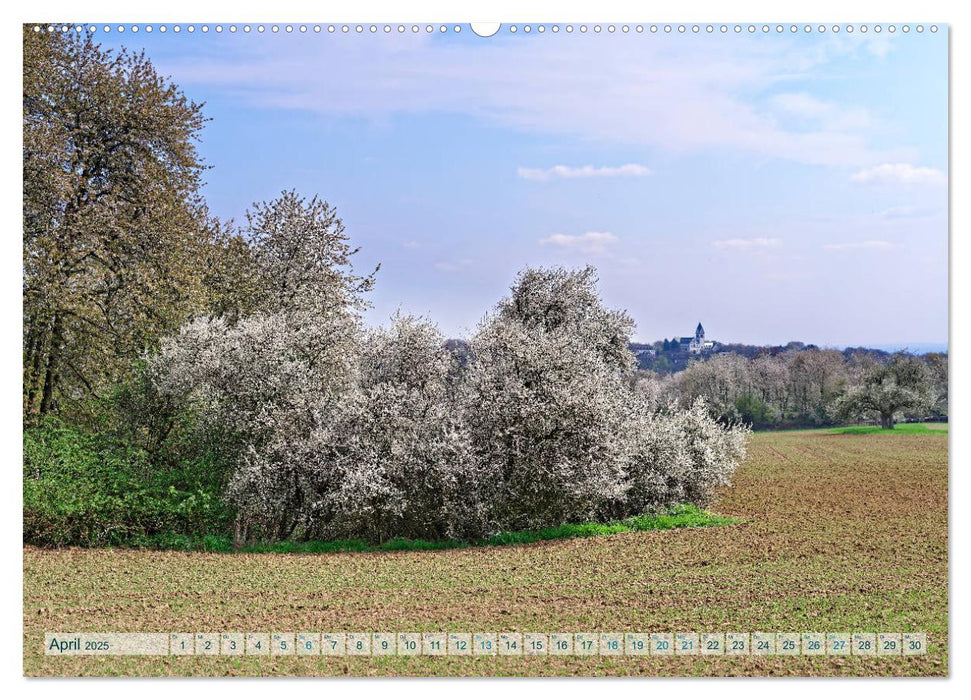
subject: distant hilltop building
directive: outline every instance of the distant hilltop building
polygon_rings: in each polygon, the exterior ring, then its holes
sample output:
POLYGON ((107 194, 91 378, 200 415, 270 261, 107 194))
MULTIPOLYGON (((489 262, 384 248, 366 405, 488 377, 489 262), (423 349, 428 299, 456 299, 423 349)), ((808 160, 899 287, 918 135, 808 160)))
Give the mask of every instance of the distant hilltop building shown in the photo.
POLYGON ((650 344, 630 343, 630 349, 637 357, 639 369, 651 371, 662 374, 670 374, 684 370, 693 361, 705 359, 716 353, 724 352, 727 348, 717 341, 707 340, 703 325, 699 322, 693 336, 665 338, 650 344))
POLYGON ((699 321, 694 337, 679 337, 680 350, 692 354, 700 354, 706 351, 711 351, 715 345, 714 341, 709 341, 705 340, 705 330, 699 321))

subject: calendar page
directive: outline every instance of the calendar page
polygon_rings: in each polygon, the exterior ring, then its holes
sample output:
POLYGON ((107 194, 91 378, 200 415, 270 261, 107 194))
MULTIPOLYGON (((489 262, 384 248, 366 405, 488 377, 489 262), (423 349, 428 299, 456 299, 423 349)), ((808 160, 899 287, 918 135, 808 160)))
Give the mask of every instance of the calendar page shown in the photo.
POLYGON ((404 6, 385 22, 88 22, 80 5, 73 22, 26 22, 22 28, 23 675, 28 676, 320 677, 751 676, 911 677, 949 674, 948 517, 949 374, 949 24, 938 22, 764 22, 538 21, 522 22, 408 21, 404 6))

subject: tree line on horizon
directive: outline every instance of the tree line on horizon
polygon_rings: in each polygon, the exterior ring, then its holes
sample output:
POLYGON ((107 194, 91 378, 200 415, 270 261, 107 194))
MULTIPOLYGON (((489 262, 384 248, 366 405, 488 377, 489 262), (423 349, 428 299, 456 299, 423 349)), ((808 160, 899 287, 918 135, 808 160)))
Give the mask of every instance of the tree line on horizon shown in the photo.
POLYGON ((835 350, 842 353, 847 360, 853 357, 868 356, 873 360, 884 362, 897 352, 930 358, 934 356, 947 356, 947 350, 919 352, 904 348, 894 351, 887 350, 882 347, 848 346, 835 348, 797 341, 791 341, 782 345, 761 345, 736 342, 732 343, 716 342, 712 348, 695 355, 683 349, 677 338, 665 339, 651 343, 633 342, 631 348, 638 358, 638 368, 661 374, 670 374, 684 370, 691 361, 711 357, 718 354, 733 354, 752 359, 766 355, 776 355, 786 352, 808 350, 835 350))
POLYGON ((712 415, 723 422, 739 421, 757 428, 839 425, 850 422, 873 421, 890 430, 898 420, 948 420, 948 356, 944 353, 913 354, 905 352, 889 353, 865 349, 839 350, 791 346, 783 351, 767 347, 749 355, 722 352, 692 360, 685 369, 670 374, 638 369, 637 389, 654 406, 689 405, 699 398, 704 399, 712 415))

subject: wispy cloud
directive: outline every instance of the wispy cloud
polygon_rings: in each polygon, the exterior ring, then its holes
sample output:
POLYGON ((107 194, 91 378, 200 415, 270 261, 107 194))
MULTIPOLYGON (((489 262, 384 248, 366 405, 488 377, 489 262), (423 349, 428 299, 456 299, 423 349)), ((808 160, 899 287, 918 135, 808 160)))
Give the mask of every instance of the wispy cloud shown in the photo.
POLYGON ((890 242, 879 240, 865 240, 867 241, 834 243, 826 244, 822 247, 827 250, 837 251, 861 249, 873 249, 880 250, 889 249, 895 247, 890 242))
POLYGON ((902 205, 900 206, 894 206, 877 212, 875 216, 881 219, 896 220, 927 218, 933 217, 936 214, 942 213, 942 210, 936 210, 930 207, 920 207, 909 205, 902 205))
POLYGON ((435 263, 434 267, 439 270, 449 272, 455 272, 469 269, 473 264, 473 260, 467 258, 454 261, 446 261, 435 263))
POLYGON ((732 42, 685 42, 682 37, 611 36, 611 41, 579 44, 580 37, 532 35, 529 41, 439 42, 433 37, 390 35, 375 43, 356 36, 328 38, 327 42, 280 42, 261 44, 259 57, 234 51, 234 45, 211 55, 163 61, 159 69, 184 85, 204 84, 209 93, 220 92, 262 108, 299 110, 336 117, 364 118, 380 122, 392 116, 431 113, 463 114, 490 123, 548 136, 569 135, 598 141, 655 147, 674 153, 726 150, 803 163, 855 168, 914 159, 914 149, 876 147, 860 124, 869 119, 867 113, 803 93, 773 101, 767 93, 784 80, 825 70, 824 65, 865 51, 869 43, 858 38, 799 43, 752 41, 742 37, 732 42), (306 71, 305 65, 342 65, 341 71, 306 71), (810 123, 790 115, 793 110, 814 116, 810 123))
POLYGON ((758 237, 753 238, 736 238, 717 240, 712 242, 712 246, 719 249, 762 249, 780 246, 781 242, 779 238, 758 237))
POLYGON ((776 95, 771 99, 771 104, 778 111, 798 118, 827 130, 837 131, 844 130, 855 130, 869 128, 872 124, 872 118, 869 111, 859 107, 845 106, 829 101, 821 100, 805 92, 799 93, 784 93, 776 95))
POLYGON ((905 163, 886 163, 876 166, 862 169, 850 176, 852 181, 867 184, 871 183, 878 184, 942 184, 947 182, 946 174, 940 170, 927 167, 920 167, 905 163))
POLYGON ((589 254, 604 254, 610 246, 620 240, 613 233, 590 231, 580 235, 555 234, 540 240, 540 245, 550 245, 565 249, 578 251, 589 254))
POLYGON ((900 205, 887 208, 877 212, 876 216, 883 219, 895 219, 912 218, 919 215, 919 211, 916 207, 908 205, 900 205))
POLYGON ((621 177, 640 177, 650 175, 651 171, 645 166, 638 164, 626 164, 618 166, 604 166, 596 167, 592 165, 586 165, 578 167, 574 167, 563 165, 556 165, 547 169, 540 169, 519 167, 517 173, 520 178, 537 181, 546 181, 558 179, 598 178, 621 177))

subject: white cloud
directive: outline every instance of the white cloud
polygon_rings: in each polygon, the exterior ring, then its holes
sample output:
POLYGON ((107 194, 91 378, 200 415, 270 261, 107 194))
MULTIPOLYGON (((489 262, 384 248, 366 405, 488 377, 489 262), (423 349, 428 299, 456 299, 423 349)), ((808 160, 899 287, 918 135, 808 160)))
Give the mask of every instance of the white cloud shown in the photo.
POLYGON ((758 237, 754 238, 737 238, 718 240, 712 242, 713 247, 721 249, 761 249, 780 246, 781 241, 777 238, 758 237))
POLYGON ((418 248, 422 245, 417 241, 413 240, 403 241, 402 246, 408 248, 418 248))
POLYGON ((892 248, 894 245, 886 241, 878 240, 865 240, 867 241, 854 242, 832 243, 822 246, 827 250, 831 250, 835 251, 861 249, 876 249, 880 250, 892 248))
POLYGON ((547 169, 540 169, 519 167, 517 171, 519 177, 527 180, 546 181, 554 179, 565 179, 611 177, 637 177, 650 175, 651 171, 647 167, 637 164, 626 164, 619 166, 606 166, 596 167, 592 165, 587 165, 579 167, 572 167, 564 165, 556 165, 547 169))
POLYGON ((540 240, 540 245, 551 245, 569 250, 574 250, 590 254, 604 254, 608 247, 619 240, 613 233, 591 231, 579 235, 555 234, 540 240))
POLYGON ((885 163, 873 167, 861 169, 850 177, 852 181, 866 184, 870 183, 883 184, 941 184, 946 183, 947 177, 945 173, 937 169, 926 167, 919 167, 904 163, 885 163))

